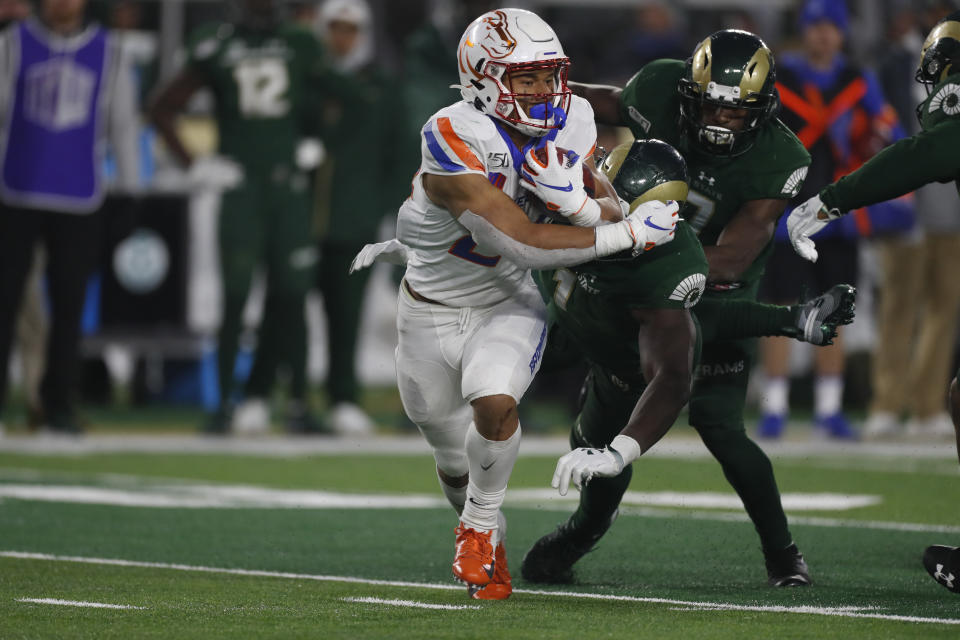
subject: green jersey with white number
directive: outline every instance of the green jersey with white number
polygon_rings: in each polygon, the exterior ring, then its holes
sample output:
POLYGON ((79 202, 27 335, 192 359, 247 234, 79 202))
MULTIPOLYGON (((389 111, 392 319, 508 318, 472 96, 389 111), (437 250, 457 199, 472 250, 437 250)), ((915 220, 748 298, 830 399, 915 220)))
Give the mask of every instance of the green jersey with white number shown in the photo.
MULTIPOLYGON (((721 232, 747 201, 759 199, 789 199, 798 194, 812 159, 795 135, 781 121, 774 119, 760 130, 752 147, 742 154, 732 157, 715 156, 696 149, 680 129, 680 105, 677 87, 684 71, 684 61, 663 59, 652 62, 642 68, 623 89, 620 102, 621 119, 638 139, 660 139, 672 145, 683 155, 688 165, 690 193, 681 215, 692 225, 704 247, 715 245, 721 232)), ((759 279, 772 246, 772 241, 742 276, 741 283, 746 286, 759 279)))
POLYGON ((534 272, 535 280, 548 306, 551 321, 556 323, 590 361, 617 371, 638 372, 640 364, 637 338, 639 325, 630 313, 632 309, 681 309, 693 307, 703 295, 708 267, 702 247, 689 225, 679 222, 673 241, 655 248, 631 260, 590 262, 576 267, 534 272))
POLYGON ((200 28, 190 39, 187 63, 192 70, 200 74, 215 97, 215 114, 219 131, 219 152, 233 158, 249 169, 271 170, 278 166, 292 166, 295 145, 302 138, 313 120, 317 120, 315 98, 316 80, 322 61, 320 45, 312 33, 295 26, 282 25, 268 31, 255 31, 241 25, 219 24, 200 28))
POLYGON ((859 168, 821 191, 820 196, 824 203, 843 212, 898 197, 931 182, 956 182, 960 191, 960 115, 960 74, 954 74, 947 77, 934 87, 929 96, 917 109, 922 130, 914 135, 900 140, 882 150, 859 168))

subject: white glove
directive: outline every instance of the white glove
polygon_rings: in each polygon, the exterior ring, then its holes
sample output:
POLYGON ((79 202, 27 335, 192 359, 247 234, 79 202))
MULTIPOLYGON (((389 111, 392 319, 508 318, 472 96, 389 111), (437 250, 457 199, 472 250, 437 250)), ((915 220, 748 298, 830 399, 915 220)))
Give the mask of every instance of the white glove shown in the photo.
POLYGON ((560 495, 566 495, 571 479, 579 491, 593 476, 612 477, 620 474, 624 468, 638 458, 642 453, 639 443, 632 437, 619 433, 608 446, 602 449, 588 448, 578 448, 560 458, 551 482, 552 487, 559 489, 560 495))
POLYGON ((838 209, 827 209, 817 194, 792 210, 787 219, 787 227, 790 240, 796 253, 809 261, 816 262, 818 254, 811 236, 823 229, 828 223, 842 216, 838 209))
POLYGON ((410 248, 396 239, 392 239, 388 241, 365 245, 354 258, 350 265, 348 273, 352 273, 369 267, 376 261, 386 262, 398 265, 406 265, 410 248))
POLYGON ((241 166, 230 158, 218 155, 207 155, 195 159, 188 172, 188 182, 191 189, 202 190, 223 191, 232 189, 238 186, 244 179, 244 173, 241 166))
POLYGON ((557 212, 570 219, 572 223, 581 226, 595 226, 600 219, 600 205, 589 197, 584 187, 582 159, 571 151, 567 152, 562 162, 557 156, 556 144, 552 141, 547 141, 545 145, 547 164, 542 164, 535 154, 533 149, 528 150, 521 171, 520 185, 534 193, 542 201, 549 210, 557 212))
POLYGON ((295 164, 297 168, 303 171, 309 171, 314 169, 322 163, 326 156, 326 150, 322 141, 316 138, 304 138, 299 141, 295 150, 295 164))
POLYGON ((622 221, 614 224, 597 227, 595 231, 595 249, 598 257, 603 257, 625 249, 631 249, 634 256, 658 246, 671 242, 674 238, 676 225, 680 218, 678 217, 679 206, 675 201, 661 202, 656 199, 636 206, 633 212, 622 221))
POLYGON ((603 449, 587 448, 578 448, 568 453, 559 459, 550 486, 559 490, 560 495, 565 496, 568 491, 571 480, 579 491, 593 476, 612 477, 622 472, 624 465, 622 456, 616 451, 607 446, 603 449))

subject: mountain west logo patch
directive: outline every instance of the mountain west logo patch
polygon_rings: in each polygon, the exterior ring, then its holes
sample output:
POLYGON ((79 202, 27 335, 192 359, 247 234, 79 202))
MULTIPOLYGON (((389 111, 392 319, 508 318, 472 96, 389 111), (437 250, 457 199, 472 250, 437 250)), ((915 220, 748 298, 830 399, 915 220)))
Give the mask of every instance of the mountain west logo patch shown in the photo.
POLYGON ((809 166, 804 166, 794 171, 789 177, 781 190, 781 194, 787 195, 793 197, 798 194, 808 173, 809 166))
POLYGON ((947 115, 955 115, 960 113, 960 85, 951 83, 942 87, 934 96, 930 102, 928 110, 931 113, 942 108, 947 115))
POLYGON ((669 300, 682 301, 684 308, 690 308, 697 304, 704 293, 706 280, 706 276, 700 272, 687 277, 680 282, 669 296, 669 300))

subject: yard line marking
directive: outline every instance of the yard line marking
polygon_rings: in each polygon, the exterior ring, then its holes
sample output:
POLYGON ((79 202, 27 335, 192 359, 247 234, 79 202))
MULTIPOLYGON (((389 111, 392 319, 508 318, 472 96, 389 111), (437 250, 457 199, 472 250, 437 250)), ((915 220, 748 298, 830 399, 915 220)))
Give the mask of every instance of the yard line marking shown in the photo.
MULTIPOLYGON (((790 515, 791 525, 801 525, 831 528, 858 528, 904 532, 960 534, 960 526, 886 521, 861 520, 790 515)), ((729 522, 751 522, 748 515, 744 513, 723 513, 704 511, 676 511, 665 509, 626 506, 620 508, 620 515, 659 518, 675 518, 729 522)))
MULTIPOLYGON (((449 503, 442 497, 424 494, 352 494, 328 491, 284 490, 238 485, 169 484, 163 483, 122 488, 72 485, 0 484, 0 498, 134 507, 171 508, 262 508, 449 509, 449 503)), ((657 518, 677 518, 729 522, 748 522, 749 518, 742 510, 742 503, 737 495, 712 492, 628 492, 621 505, 621 515, 657 518), (691 506, 710 506, 736 509, 734 513, 690 509, 691 506), (660 507, 634 506, 654 503, 660 507)), ((859 495, 784 493, 781 498, 793 524, 833 528, 854 528, 921 533, 960 534, 960 526, 951 525, 797 516, 796 512, 805 509, 829 510, 867 506, 879 500, 879 496, 859 495)), ((517 489, 507 491, 506 506, 558 511, 567 511, 579 495, 572 493, 564 498, 551 489, 517 489)))
MULTIPOLYGON (((60 484, 0 483, 0 497, 28 500, 159 508, 354 508, 358 509, 447 508, 448 503, 442 496, 430 494, 366 494, 297 489, 279 489, 242 485, 172 484, 167 483, 141 484, 125 487, 60 484)), ((685 508, 709 508, 742 509, 742 500, 734 493, 705 491, 695 492, 662 491, 654 492, 627 491, 623 497, 622 504, 685 508)), ((818 493, 781 493, 781 501, 788 512, 806 510, 830 511, 847 510, 882 503, 882 496, 858 494, 818 493)), ((507 504, 523 503, 540 506, 544 503, 573 504, 578 498, 575 492, 564 498, 553 489, 515 489, 507 492, 507 504)))
POLYGON ((130 610, 128 609, 141 610, 146 609, 146 607, 105 603, 65 600, 49 598, 17 598, 16 601, 24 603, 45 604, 80 607, 130 610))
MULTIPOLYGON (((740 605, 724 603, 678 600, 674 599, 574 592, 521 589, 514 589, 513 593, 594 600, 660 604, 694 608, 700 610, 746 611, 770 613, 791 613, 952 625, 960 625, 960 619, 896 615, 868 612, 875 611, 876 607, 829 607, 765 605, 740 605)), ((462 585, 453 585, 385 580, 367 579, 349 576, 336 576, 225 568, 103 558, 70 556, 14 551, 0 551, 0 557, 144 568, 154 568, 209 573, 277 578, 295 579, 395 587, 405 587, 448 590, 463 590, 462 585)))
POLYGON ((372 597, 345 597, 340 600, 347 602, 378 604, 382 604, 394 606, 410 607, 427 609, 448 610, 482 609, 482 606, 472 605, 458 605, 436 604, 410 600, 389 599, 391 600, 372 597))

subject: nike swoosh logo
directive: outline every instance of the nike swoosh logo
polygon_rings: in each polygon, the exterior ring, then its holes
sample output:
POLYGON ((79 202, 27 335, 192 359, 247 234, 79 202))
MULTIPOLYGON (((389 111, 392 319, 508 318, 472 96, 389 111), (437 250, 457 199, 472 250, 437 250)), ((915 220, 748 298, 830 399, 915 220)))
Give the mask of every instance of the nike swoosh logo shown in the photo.
POLYGON ((574 189, 572 184, 569 180, 566 187, 561 186, 551 185, 538 181, 537 180, 537 184, 547 188, 565 192, 570 192, 574 189))
POLYGON ((480 465, 481 469, 485 471, 492 467, 495 463, 496 459, 489 464, 485 466, 482 464, 480 465))
POLYGON ((644 220, 644 224, 649 227, 659 230, 666 231, 670 229, 668 228, 661 227, 651 222, 652 216, 649 216, 644 220))

